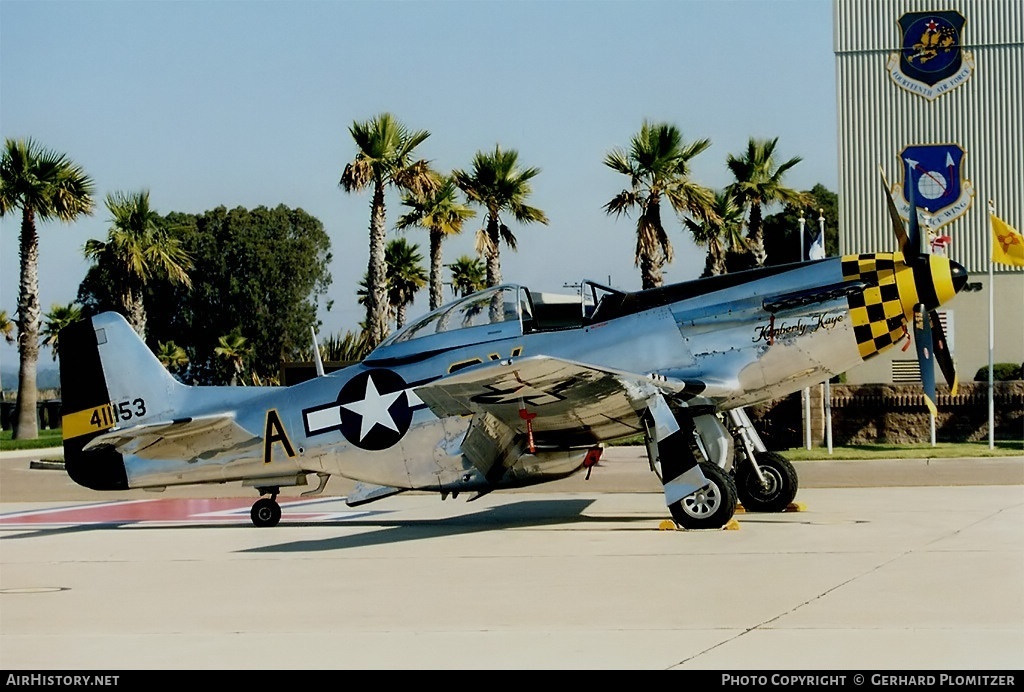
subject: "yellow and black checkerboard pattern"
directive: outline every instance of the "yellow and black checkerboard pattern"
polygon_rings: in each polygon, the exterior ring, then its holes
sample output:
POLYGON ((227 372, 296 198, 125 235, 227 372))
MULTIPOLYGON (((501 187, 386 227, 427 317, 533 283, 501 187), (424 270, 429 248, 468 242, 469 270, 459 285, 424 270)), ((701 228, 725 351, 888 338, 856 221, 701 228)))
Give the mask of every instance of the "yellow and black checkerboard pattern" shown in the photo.
MULTIPOLYGON (((891 347, 907 334, 906 326, 908 317, 900 299, 896 254, 871 254, 849 255, 842 257, 842 270, 844 281, 861 280, 870 286, 863 291, 849 295, 850 314, 861 358, 867 359, 891 347)), ((907 269, 903 263, 899 262, 900 269, 907 269)))

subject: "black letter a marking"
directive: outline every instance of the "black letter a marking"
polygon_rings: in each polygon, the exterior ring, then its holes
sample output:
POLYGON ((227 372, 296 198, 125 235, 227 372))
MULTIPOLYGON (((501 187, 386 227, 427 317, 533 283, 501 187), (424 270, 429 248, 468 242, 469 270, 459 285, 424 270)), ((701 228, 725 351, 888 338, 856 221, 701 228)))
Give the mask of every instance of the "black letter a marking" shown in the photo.
POLYGON ((275 408, 267 411, 264 440, 264 463, 270 463, 272 460, 272 445, 276 442, 280 442, 284 447, 285 452, 289 458, 295 456, 295 452, 285 431, 278 413, 275 408))

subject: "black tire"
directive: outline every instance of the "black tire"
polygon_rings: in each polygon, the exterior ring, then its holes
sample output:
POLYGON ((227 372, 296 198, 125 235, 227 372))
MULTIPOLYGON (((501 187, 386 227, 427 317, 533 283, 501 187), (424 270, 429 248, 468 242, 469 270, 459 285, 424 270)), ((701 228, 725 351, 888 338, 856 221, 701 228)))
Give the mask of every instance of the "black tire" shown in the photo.
POLYGON ((676 524, 684 529, 716 529, 724 527, 734 515, 737 503, 737 489, 732 477, 716 465, 703 461, 700 466, 702 472, 709 481, 709 485, 668 507, 676 524))
POLYGON ((753 512, 780 512, 785 510, 795 498, 798 488, 798 479, 796 471, 792 464, 781 455, 775 452, 768 451, 756 453, 757 463, 768 485, 762 485, 750 462, 745 462, 739 466, 736 472, 736 483, 739 499, 745 510, 753 512))
POLYGON ((255 502, 251 509, 250 515, 253 524, 257 527, 272 527, 277 525, 281 519, 282 511, 280 506, 276 501, 269 498, 261 498, 255 502))

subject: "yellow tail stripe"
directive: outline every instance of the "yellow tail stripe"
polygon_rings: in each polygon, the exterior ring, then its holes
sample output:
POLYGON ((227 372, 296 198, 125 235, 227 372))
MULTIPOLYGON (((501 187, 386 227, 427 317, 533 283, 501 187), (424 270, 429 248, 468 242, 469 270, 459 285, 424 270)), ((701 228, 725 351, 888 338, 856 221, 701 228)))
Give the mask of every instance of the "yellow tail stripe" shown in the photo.
POLYGON ((68 414, 62 416, 62 438, 66 441, 86 434, 99 432, 114 427, 115 421, 112 406, 108 403, 102 405, 68 414))

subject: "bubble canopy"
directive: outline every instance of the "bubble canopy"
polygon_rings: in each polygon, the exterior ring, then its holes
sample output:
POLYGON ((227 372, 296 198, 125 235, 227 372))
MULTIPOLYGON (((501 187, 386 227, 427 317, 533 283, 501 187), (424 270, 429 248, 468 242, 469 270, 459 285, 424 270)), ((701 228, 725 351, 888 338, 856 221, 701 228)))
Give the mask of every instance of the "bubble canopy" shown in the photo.
POLYGON ((523 335, 523 322, 532 320, 532 305, 529 291, 525 287, 513 284, 504 284, 480 291, 440 307, 403 327, 382 342, 367 360, 398 357, 461 345, 480 343, 523 335))

